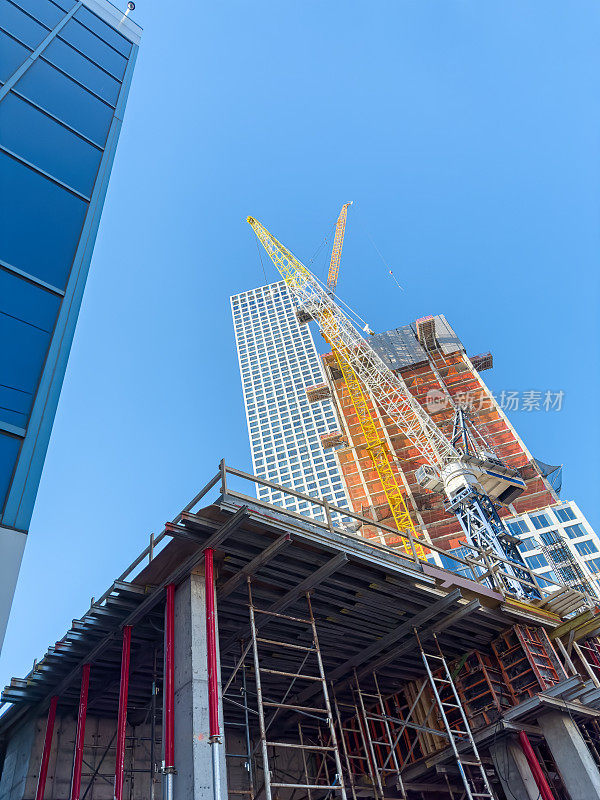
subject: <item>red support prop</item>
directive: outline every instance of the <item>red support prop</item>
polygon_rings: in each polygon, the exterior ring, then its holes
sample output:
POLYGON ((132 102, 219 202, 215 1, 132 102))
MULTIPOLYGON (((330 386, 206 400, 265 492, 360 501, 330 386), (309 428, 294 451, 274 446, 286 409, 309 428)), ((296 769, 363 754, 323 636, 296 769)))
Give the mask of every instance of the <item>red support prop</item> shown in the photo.
POLYGON ((206 614, 207 646, 208 683, 209 695, 209 738, 214 741, 220 736, 218 704, 218 677, 216 647, 216 626, 215 603, 214 570, 213 558, 214 554, 214 549, 206 549, 204 553, 205 557, 205 592, 206 614))
POLYGON ((175 585, 170 583, 166 588, 165 629, 165 640, 164 644, 165 652, 164 701, 165 710, 164 733, 165 740, 164 753, 165 762, 164 767, 165 772, 174 770, 174 648, 174 619, 175 585))
POLYGON ((115 773, 114 800, 122 800, 123 796, 124 766, 126 735, 127 707, 131 640, 131 626, 124 626, 123 635, 120 686, 118 714, 116 760, 115 773))
POLYGON ((92 665, 88 664, 84 664, 82 668, 82 673, 76 738, 75 745, 74 760, 71 787, 70 800, 80 800, 81 779, 87 708, 90 671, 92 665))
POLYGON ((541 800, 556 800, 551 790, 527 735, 524 731, 519 731, 519 740, 524 754, 529 765, 538 789, 540 793, 541 800))
POLYGON ((36 800, 43 800, 44 796, 53 734, 58 698, 56 695, 51 698, 48 714, 45 737, 41 763, 36 792, 36 800))

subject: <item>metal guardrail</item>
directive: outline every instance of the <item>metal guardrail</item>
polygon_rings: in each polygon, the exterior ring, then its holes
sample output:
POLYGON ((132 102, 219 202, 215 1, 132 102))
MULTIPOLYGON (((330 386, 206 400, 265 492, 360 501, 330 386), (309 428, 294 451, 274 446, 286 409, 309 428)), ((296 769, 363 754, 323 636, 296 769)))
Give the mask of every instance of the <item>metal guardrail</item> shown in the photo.
MULTIPOLYGON (((292 522, 307 524, 337 536, 341 536, 366 544, 383 553, 399 555, 421 571, 424 564, 432 564, 427 560, 418 557, 412 531, 403 532, 382 523, 333 504, 322 498, 304 494, 227 465, 223 458, 216 473, 194 497, 157 536, 151 533, 149 544, 97 600, 93 598, 89 609, 83 614, 82 618, 106 601, 119 585, 132 579, 134 571, 147 559, 151 563, 161 545, 173 535, 171 527, 178 524, 215 486, 222 496, 228 496, 288 518, 292 522), (257 498, 235 490, 230 484, 229 477, 274 489, 288 495, 301 499, 324 510, 325 521, 303 515, 281 506, 267 503, 257 498), (350 518, 365 526, 377 529, 383 538, 394 537, 396 541, 405 540, 409 542, 410 552, 361 535, 335 525, 333 519, 334 515, 350 518)), ((472 558, 462 558, 433 544, 419 539, 419 543, 425 550, 442 555, 471 572, 473 581, 487 587, 487 580, 504 596, 510 595, 498 580, 498 576, 505 576, 526 586, 544 591, 530 567, 519 565, 530 577, 530 581, 516 577, 501 569, 500 563, 512 564, 510 560, 494 555, 494 565, 488 553, 470 544, 469 549, 477 555, 472 558)), ((597 599, 580 591, 583 604, 597 605, 597 599)), ((543 583, 561 589, 570 588, 544 577, 543 583)), ((2 702, 0 708, 7 704, 2 702)))
MULTIPOLYGON (((415 544, 415 538, 411 531, 403 532, 350 510, 333 504, 320 497, 299 492, 290 487, 283 486, 230 466, 222 458, 217 472, 172 521, 171 525, 178 524, 185 513, 189 512, 218 484, 220 493, 274 511, 293 520, 310 524, 325 531, 359 540, 373 547, 398 554, 400 549, 391 545, 401 541, 407 541, 410 553, 403 546, 400 555, 412 561, 419 570, 422 564, 431 564, 430 561, 419 558, 415 544), (264 486, 309 503, 323 509, 325 521, 294 512, 283 505, 275 505, 231 488, 228 476, 252 483, 255 486, 264 486), (335 525, 333 519, 335 515, 352 519, 364 526, 377 529, 384 541, 366 537, 335 525), (393 537, 395 541, 390 544, 385 540, 393 537)), ((499 578, 503 576, 524 586, 538 590, 543 594, 551 586, 561 590, 569 587, 545 577, 540 579, 527 564, 518 567, 529 575, 530 580, 518 578, 501 567, 512 562, 493 553, 493 561, 489 553, 473 545, 467 545, 475 556, 463 558, 432 543, 417 539, 419 545, 427 551, 441 555, 457 564, 457 573, 464 574, 465 567, 475 582, 488 587, 488 580, 496 590, 505 595, 510 595, 499 578)), ((151 535, 149 544, 118 578, 115 582, 125 581, 146 558, 151 562, 156 553, 156 549, 170 533, 166 526, 158 536, 151 535)), ((99 599, 92 602, 91 607, 99 606, 112 593, 112 585, 99 599)), ((583 602, 597 603, 597 598, 582 592, 583 602)))

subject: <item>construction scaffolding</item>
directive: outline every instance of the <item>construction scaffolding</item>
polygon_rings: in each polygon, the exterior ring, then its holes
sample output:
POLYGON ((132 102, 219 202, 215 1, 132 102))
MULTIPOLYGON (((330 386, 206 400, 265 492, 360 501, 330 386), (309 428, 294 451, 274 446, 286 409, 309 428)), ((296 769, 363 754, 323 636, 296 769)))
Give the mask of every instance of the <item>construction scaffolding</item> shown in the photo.
POLYGON ((545 798, 592 798, 600 759, 600 615, 592 606, 577 614, 583 595, 562 587, 552 600, 529 604, 374 540, 336 528, 330 520, 319 522, 262 502, 240 491, 241 482, 256 479, 223 463, 201 492, 153 539, 136 560, 24 677, 4 688, 3 702, 10 705, 0 719, 4 763, 0 794, 14 799, 64 797, 92 800, 162 800, 246 798, 250 800, 424 800, 528 800, 519 787, 525 780, 545 798), (585 795, 573 790, 583 779, 585 795))

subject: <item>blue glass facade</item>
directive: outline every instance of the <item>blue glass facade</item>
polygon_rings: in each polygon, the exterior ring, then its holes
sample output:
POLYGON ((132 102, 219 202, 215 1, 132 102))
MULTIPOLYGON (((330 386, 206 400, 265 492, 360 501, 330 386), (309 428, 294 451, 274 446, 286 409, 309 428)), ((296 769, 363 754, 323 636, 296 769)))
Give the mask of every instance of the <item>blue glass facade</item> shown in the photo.
POLYGON ((139 43, 139 26, 104 0, 0 0, 0 184, 3 202, 0 217, 0 527, 4 532, 28 529, 92 253, 139 43))

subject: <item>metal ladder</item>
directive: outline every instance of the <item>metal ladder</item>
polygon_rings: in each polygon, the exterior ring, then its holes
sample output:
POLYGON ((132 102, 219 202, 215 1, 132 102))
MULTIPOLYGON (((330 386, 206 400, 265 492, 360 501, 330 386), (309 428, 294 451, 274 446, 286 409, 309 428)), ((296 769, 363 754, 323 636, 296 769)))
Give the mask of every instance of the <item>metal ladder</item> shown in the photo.
POLYGON ((354 674, 360 709, 368 738, 369 749, 377 776, 377 783, 382 798, 385 793, 385 782, 387 776, 395 776, 400 797, 405 800, 406 796, 402 780, 400 768, 396 753, 396 743, 393 738, 388 714, 376 675, 372 673, 376 693, 367 693, 360 687, 357 673, 355 669, 354 674), (384 738, 374 739, 371 733, 371 726, 374 722, 381 727, 384 738), (376 750, 381 754, 378 759, 376 750))
POLYGON ((483 765, 466 716, 449 669, 435 633, 433 637, 437 648, 438 654, 425 653, 416 628, 413 631, 416 637, 425 669, 443 721, 447 736, 455 758, 468 800, 475 800, 475 798, 488 798, 488 800, 496 800, 483 765), (459 712, 465 730, 452 728, 446 712, 452 709, 459 712), (446 687, 450 689, 454 702, 443 701, 440 692, 446 687), (444 677, 436 677, 431 664, 432 660, 442 667, 444 677), (474 778, 471 774, 471 768, 478 775, 483 785, 483 791, 479 791, 474 778), (464 749, 458 750, 458 741, 469 742, 469 752, 465 755, 464 749))
MULTIPOLYGON (((246 774, 248 789, 234 789, 228 788, 228 795, 237 795, 245 797, 249 800, 254 800, 255 792, 253 776, 253 754, 251 740, 246 672, 248 667, 243 660, 238 671, 241 676, 240 695, 240 699, 243 700, 244 718, 244 722, 230 721, 224 720, 224 727, 232 727, 238 730, 243 728, 244 738, 245 752, 237 753, 225 753, 225 757, 233 760, 242 762, 242 769, 246 774)), ((242 654, 242 659, 245 659, 244 644, 242 640, 241 644, 242 654)))
POLYGON ((249 610, 255 673, 257 703, 266 800, 272 800, 272 789, 305 789, 309 794, 311 789, 328 791, 330 797, 335 793, 339 793, 342 800, 347 800, 342 775, 342 768, 332 712, 309 592, 306 596, 308 611, 308 620, 258 608, 253 605, 250 580, 248 578, 249 610), (305 783, 288 783, 273 781, 269 760, 269 747, 300 749, 305 756, 307 751, 321 754, 324 762, 328 755, 333 756, 336 772, 334 779, 324 784, 310 783, 307 775, 305 783), (329 732, 329 744, 322 743, 318 745, 308 744, 303 741, 297 743, 268 740, 267 735, 268 730, 275 717, 282 710, 293 711, 313 717, 321 717, 321 721, 326 724, 329 732), (259 635, 259 626, 256 622, 256 614, 298 623, 304 623, 310 627, 312 639, 310 646, 264 638, 259 635), (259 647, 262 643, 268 645, 271 650, 278 648, 284 651, 291 649, 305 654, 301 669, 305 669, 312 656, 316 661, 316 674, 283 671, 260 666, 259 647), (296 680, 303 680, 321 683, 323 706, 318 708, 297 705, 286 701, 296 680), (280 702, 263 700, 261 676, 265 674, 277 675, 291 679, 290 686, 280 702), (275 709, 269 721, 265 722, 265 707, 275 709))

